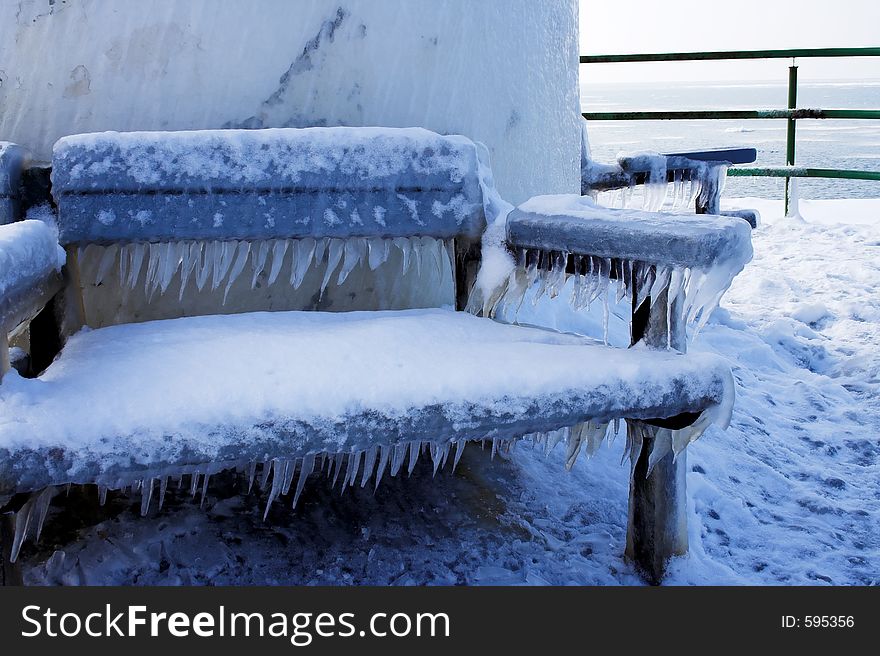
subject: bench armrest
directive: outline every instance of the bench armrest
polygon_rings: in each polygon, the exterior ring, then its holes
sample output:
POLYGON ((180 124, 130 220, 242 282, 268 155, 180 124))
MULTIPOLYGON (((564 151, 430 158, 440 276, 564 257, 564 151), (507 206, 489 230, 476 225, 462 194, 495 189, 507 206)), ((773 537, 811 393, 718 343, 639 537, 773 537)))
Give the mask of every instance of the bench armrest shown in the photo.
POLYGON ((538 275, 548 275, 554 280, 548 287, 557 289, 571 275, 598 280, 599 284, 588 284, 589 292, 571 301, 574 305, 595 300, 599 287, 605 290, 612 279, 633 299, 633 344, 643 340, 650 345, 685 349, 684 327, 689 321, 703 323, 733 279, 752 258, 750 226, 739 218, 708 215, 678 215, 597 207, 588 197, 561 195, 535 197, 511 212, 507 219, 506 240, 528 285, 538 275))
POLYGON ((535 197, 512 211, 507 220, 507 242, 511 247, 570 253, 645 262, 658 265, 704 269, 735 261, 742 267, 752 258, 751 240, 749 224, 737 218, 709 215, 671 215, 666 213, 604 208, 596 205, 588 197, 561 195, 535 197))
POLYGON ((689 183, 695 196, 691 201, 696 203, 696 213, 719 214, 721 190, 728 165, 752 162, 756 160, 756 150, 752 148, 736 148, 666 154, 640 153, 619 156, 616 165, 599 164, 586 157, 582 157, 581 192, 584 195, 647 184, 654 185, 689 183))
POLYGON ((28 220, 0 226, 0 379, 8 369, 8 338, 21 326, 27 323, 43 309, 46 305, 64 286, 62 270, 65 259, 64 251, 58 244, 54 229, 42 221, 28 220))
POLYGON ((0 141, 0 226, 18 220, 21 212, 21 204, 19 196, 19 190, 22 172, 27 158, 27 152, 21 147, 12 143, 0 141))

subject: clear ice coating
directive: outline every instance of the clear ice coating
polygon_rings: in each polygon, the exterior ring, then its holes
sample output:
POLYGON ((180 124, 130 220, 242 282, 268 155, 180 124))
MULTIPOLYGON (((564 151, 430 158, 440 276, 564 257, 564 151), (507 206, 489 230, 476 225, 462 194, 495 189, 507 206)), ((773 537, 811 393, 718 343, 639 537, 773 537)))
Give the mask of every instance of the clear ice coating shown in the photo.
MULTIPOLYGON (((602 302, 603 330, 607 340, 609 317, 609 305, 637 295, 637 307, 650 295, 652 308, 663 291, 668 292, 668 297, 680 299, 680 315, 692 328, 691 337, 695 337, 705 324, 739 269, 738 263, 719 264, 706 269, 655 264, 639 261, 521 248, 516 251, 516 267, 499 290, 484 303, 481 295, 471 293, 466 310, 472 313, 493 318, 498 314, 514 317, 514 322, 526 297, 531 293, 531 302, 536 305, 542 297, 557 298, 568 285, 572 288, 565 298, 574 311, 589 310, 594 302, 602 302)), ((671 321, 672 306, 667 304, 667 327, 671 321)))
MULTIPOLYGON (((266 493, 265 520, 272 504, 281 496, 288 496, 293 488, 292 507, 296 507, 308 479, 314 474, 324 474, 335 488, 338 482, 342 490, 357 485, 363 488, 372 477, 377 488, 387 470, 393 477, 404 469, 411 475, 421 455, 431 458, 434 475, 446 466, 453 451, 452 472, 456 469, 466 445, 466 440, 447 440, 416 441, 393 444, 378 444, 362 450, 340 453, 308 453, 300 457, 269 459, 265 461, 227 461, 175 469, 144 472, 136 478, 103 481, 98 486, 100 504, 104 505, 109 490, 119 491, 130 496, 140 495, 140 511, 142 516, 148 515, 155 494, 158 489, 158 509, 163 507, 170 481, 176 481, 178 490, 187 490, 192 497, 200 496, 200 506, 204 506, 211 476, 223 470, 234 469, 247 480, 246 494, 252 493, 255 482, 260 491, 266 493)), ((549 431, 532 433, 510 438, 493 437, 482 440, 483 445, 491 440, 491 456, 509 457, 517 441, 529 441, 548 456, 560 443, 565 445, 564 467, 570 471, 582 452, 591 458, 605 442, 611 442, 619 431, 619 419, 611 422, 587 421, 549 431)), ((627 421, 627 443, 623 460, 630 459, 633 469, 646 441, 652 445, 649 461, 649 472, 658 461, 671 452, 677 456, 715 420, 719 411, 705 411, 690 427, 678 430, 652 428, 649 436, 643 423, 627 421)), ((23 543, 29 537, 39 540, 52 498, 62 490, 62 486, 50 486, 32 494, 15 514, 11 561, 16 562, 23 543)))
POLYGON ((428 237, 392 238, 321 238, 214 241, 190 241, 112 245, 105 248, 90 244, 78 250, 79 261, 98 259, 93 283, 97 287, 106 281, 109 274, 116 267, 119 283, 125 293, 141 283, 148 299, 165 294, 175 279, 179 281, 179 299, 183 298, 188 286, 194 286, 199 292, 210 286, 211 291, 222 290, 224 306, 235 282, 243 275, 253 289, 259 285, 288 284, 298 290, 311 268, 323 267, 320 290, 322 294, 330 286, 343 284, 351 273, 360 266, 375 270, 386 263, 395 251, 399 251, 404 275, 413 269, 416 273, 435 271, 438 275, 445 269, 452 269, 452 255, 447 241, 428 237), (287 264, 290 277, 279 283, 280 272, 287 264))
POLYGON ((641 209, 647 211, 691 211, 698 199, 703 206, 707 205, 713 195, 720 194, 727 168, 722 165, 709 166, 705 162, 687 159, 680 156, 668 156, 651 152, 618 155, 617 165, 603 165, 588 159, 582 160, 583 192, 589 195, 599 204, 606 207, 625 209, 641 209))

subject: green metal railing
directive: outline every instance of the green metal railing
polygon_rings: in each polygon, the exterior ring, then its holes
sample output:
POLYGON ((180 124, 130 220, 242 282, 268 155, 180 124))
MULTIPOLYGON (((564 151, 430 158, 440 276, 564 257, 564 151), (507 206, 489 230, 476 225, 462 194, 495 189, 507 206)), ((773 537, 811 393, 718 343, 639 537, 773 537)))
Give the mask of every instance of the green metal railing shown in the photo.
POLYGON ((795 167, 796 139, 796 121, 802 119, 835 119, 880 120, 880 110, 822 109, 797 109, 798 68, 794 60, 798 58, 880 57, 880 47, 864 48, 830 48, 670 53, 608 55, 584 55, 580 57, 580 64, 687 61, 730 60, 792 58, 792 64, 789 68, 787 109, 733 110, 599 112, 584 112, 583 116, 589 120, 650 120, 785 119, 787 124, 786 145, 786 167, 751 167, 731 168, 727 173, 732 176, 785 177, 785 213, 789 212, 791 178, 803 177, 880 181, 880 172, 817 168, 795 167))

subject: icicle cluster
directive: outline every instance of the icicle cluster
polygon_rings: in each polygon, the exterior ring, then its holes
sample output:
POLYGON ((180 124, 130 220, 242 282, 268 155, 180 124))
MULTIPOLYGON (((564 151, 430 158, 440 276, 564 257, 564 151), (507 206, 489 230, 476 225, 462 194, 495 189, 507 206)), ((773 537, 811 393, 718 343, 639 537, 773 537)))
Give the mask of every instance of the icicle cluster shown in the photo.
POLYGON ((650 475, 657 463, 671 453, 676 457, 682 453, 690 443, 701 437, 707 428, 717 419, 719 409, 715 408, 702 413, 694 423, 684 428, 676 430, 666 428, 652 427, 642 422, 634 421, 627 421, 627 438, 623 461, 629 458, 631 467, 631 475, 647 441, 650 446, 646 476, 650 475))
MULTIPOLYGON (((161 511, 170 485, 187 492, 194 498, 198 495, 203 506, 211 476, 223 470, 235 469, 247 478, 247 494, 256 486, 267 495, 264 520, 273 502, 293 489, 292 506, 296 506, 309 477, 314 474, 324 474, 334 487, 340 482, 342 490, 357 485, 364 488, 372 478, 375 490, 386 473, 395 476, 405 468, 408 474, 412 473, 421 455, 431 457, 434 475, 448 464, 451 456, 453 472, 460 460, 467 441, 426 441, 417 440, 393 445, 376 445, 367 449, 336 453, 313 453, 292 459, 275 458, 264 461, 222 462, 155 473, 146 476, 105 481, 98 485, 99 502, 103 506, 111 489, 133 495, 140 494, 140 512, 144 517, 148 514, 155 498, 161 511)), ((524 439, 542 447, 547 455, 561 442, 567 445, 565 467, 570 470, 583 450, 591 457, 609 435, 609 423, 586 422, 555 430, 510 438, 494 438, 482 440, 483 448, 491 441, 492 457, 509 455, 517 441, 524 439)), ((62 488, 51 486, 33 494, 16 513, 11 559, 15 561, 26 538, 39 539, 51 500, 62 488)), ((614 421, 612 436, 617 433, 619 422, 614 421)))
POLYGON ((39 540, 52 498, 58 493, 58 487, 50 486, 32 495, 23 505, 15 515, 13 542, 11 548, 10 561, 15 562, 24 541, 31 533, 34 537, 34 541, 39 540))
MULTIPOLYGON (((247 478, 247 494, 256 486, 266 494, 265 520, 273 502, 293 490, 292 507, 296 507, 308 478, 314 474, 323 474, 335 488, 338 482, 343 492, 348 487, 365 487, 372 478, 375 491, 386 473, 395 476, 405 468, 408 474, 412 473, 421 455, 431 457, 434 475, 452 459, 452 472, 458 466, 467 441, 428 441, 416 440, 392 445, 375 445, 370 448, 337 453, 312 453, 296 458, 274 458, 263 461, 221 462, 169 472, 156 472, 142 478, 119 479, 110 483, 99 484, 99 503, 104 506, 109 490, 120 490, 131 495, 140 494, 140 510, 142 517, 147 515, 156 496, 158 509, 162 509, 171 481, 180 490, 188 491, 193 498, 200 494, 200 506, 204 504, 211 476, 223 470, 234 469, 247 478)), ((565 468, 570 471, 582 452, 591 458, 605 442, 611 443, 620 432, 620 419, 609 422, 588 421, 545 432, 530 433, 519 437, 483 439, 480 446, 491 443, 491 456, 509 457, 518 441, 531 441, 533 448, 541 448, 547 457, 561 443, 565 444, 565 468)), ((621 464, 629 458, 632 473, 646 443, 651 437, 648 475, 656 464, 671 451, 677 456, 715 421, 721 409, 716 408, 703 412, 697 421, 683 429, 648 428, 641 422, 627 421, 627 441, 621 464)), ((10 560, 14 563, 26 538, 31 535, 38 541, 52 500, 63 488, 52 485, 33 494, 15 514, 15 529, 10 560)))
POLYGON ((595 191, 590 194, 597 203, 606 207, 626 209, 641 209, 647 211, 658 211, 662 210, 675 212, 692 210, 698 198, 703 199, 703 195, 707 188, 703 184, 704 176, 701 172, 688 169, 673 169, 671 182, 664 178, 660 181, 648 181, 643 185, 636 185, 635 177, 631 177, 629 185, 617 189, 605 191, 595 191))
MULTIPOLYGON (((572 278, 573 282, 568 298, 571 307, 577 311, 590 308, 593 302, 603 303, 604 329, 607 343, 607 336, 610 302, 618 303, 637 294, 636 305, 640 305, 650 296, 652 305, 665 290, 669 299, 680 299, 679 310, 686 323, 694 325, 693 335, 698 333, 730 284, 734 272, 729 267, 717 266, 707 269, 661 265, 638 261, 519 248, 516 257, 517 265, 506 282, 486 303, 479 305, 472 296, 468 311, 493 318, 503 302, 506 308, 512 308, 516 316, 529 291, 533 290, 531 300, 534 305, 545 295, 552 299, 558 297, 572 278)), ((672 303, 667 303, 667 326, 671 321, 672 303)))
POLYGON ((404 275, 414 268, 420 276, 424 266, 436 266, 438 274, 446 267, 451 267, 450 250, 446 241, 428 237, 395 238, 314 238, 249 241, 185 241, 150 243, 113 244, 104 248, 94 245, 84 246, 78 254, 80 260, 98 257, 94 286, 101 285, 116 266, 120 286, 133 290, 142 278, 147 298, 166 292, 175 276, 179 276, 179 295, 182 300, 186 287, 191 284, 201 291, 209 286, 211 291, 223 288, 225 305, 230 289, 242 274, 249 275, 252 290, 263 277, 270 286, 276 282, 285 264, 289 265, 288 283, 295 288, 299 288, 311 266, 326 262, 320 289, 322 296, 329 284, 342 285, 354 269, 360 266, 375 270, 387 261, 394 250, 399 251, 404 275))

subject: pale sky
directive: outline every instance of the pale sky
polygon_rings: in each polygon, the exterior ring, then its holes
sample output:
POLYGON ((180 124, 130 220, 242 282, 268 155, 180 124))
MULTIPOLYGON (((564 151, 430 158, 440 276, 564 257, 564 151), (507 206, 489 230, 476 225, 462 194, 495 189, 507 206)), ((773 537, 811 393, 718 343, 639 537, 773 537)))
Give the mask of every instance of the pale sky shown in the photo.
MULTIPOLYGON (((623 0, 580 0, 580 54, 607 54, 830 47, 880 47, 880 0, 623 0)), ((718 61, 714 62, 595 64, 581 66, 580 78, 597 83, 669 80, 764 80, 786 81, 790 60, 777 59, 742 62, 718 61)), ((802 59, 798 62, 800 79, 880 79, 880 57, 853 59, 802 59)))

